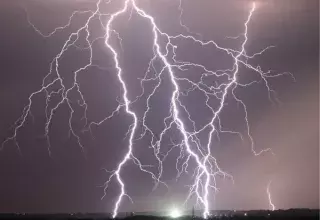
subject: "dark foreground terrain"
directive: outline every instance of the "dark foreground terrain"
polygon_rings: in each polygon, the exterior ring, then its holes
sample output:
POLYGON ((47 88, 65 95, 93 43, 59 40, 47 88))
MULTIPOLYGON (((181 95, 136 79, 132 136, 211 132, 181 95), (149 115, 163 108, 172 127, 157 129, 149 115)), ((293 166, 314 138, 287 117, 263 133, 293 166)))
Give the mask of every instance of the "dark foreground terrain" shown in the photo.
MULTIPOLYGON (((234 220, 253 220, 258 219, 273 220, 292 219, 315 220, 319 220, 319 210, 299 209, 293 209, 289 210, 265 211, 213 211, 212 216, 207 219, 234 220)), ((27 219, 44 220, 62 220, 66 219, 71 220, 104 220, 113 219, 107 214, 83 214, 79 213, 73 214, 33 214, 17 213, 15 214, 0 214, 0 219, 12 219, 23 220, 27 219)), ((164 220, 173 218, 163 216, 159 216, 159 214, 153 215, 149 215, 141 213, 122 213, 122 217, 116 219, 137 220, 164 220)), ((174 219, 185 220, 193 219, 196 220, 200 220, 203 218, 190 215, 188 217, 187 215, 174 219)))

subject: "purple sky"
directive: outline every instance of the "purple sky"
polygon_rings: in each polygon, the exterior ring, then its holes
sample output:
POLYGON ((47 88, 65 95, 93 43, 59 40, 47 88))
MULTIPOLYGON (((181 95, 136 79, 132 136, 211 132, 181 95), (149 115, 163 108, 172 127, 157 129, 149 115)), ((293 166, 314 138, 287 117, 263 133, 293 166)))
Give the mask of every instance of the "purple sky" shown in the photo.
MULTIPOLYGON (((247 106, 249 124, 257 149, 272 148, 276 156, 267 153, 256 157, 251 152, 248 140, 241 141, 238 136, 221 134, 221 141, 215 140, 212 150, 223 170, 233 175, 235 184, 228 179, 218 178, 218 185, 220 190, 215 199, 211 196, 211 209, 269 209, 266 189, 268 182, 272 180, 271 189, 273 201, 278 209, 299 208, 319 208, 319 29, 319 2, 315 0, 293 0, 271 1, 260 3, 249 26, 248 54, 255 52, 270 45, 276 46, 252 62, 256 65, 279 72, 292 72, 297 82, 286 76, 269 80, 276 93, 280 103, 270 103, 264 86, 258 83, 238 92, 247 106)), ((112 119, 93 129, 93 139, 88 132, 81 135, 86 152, 86 158, 74 138, 68 138, 68 108, 64 106, 56 112, 50 130, 52 157, 48 155, 46 140, 42 137, 44 130, 44 96, 39 95, 33 99, 32 111, 35 121, 30 116, 18 135, 22 156, 12 142, 7 143, 0 153, 0 212, 98 212, 111 211, 119 189, 115 182, 111 183, 106 197, 100 201, 104 189, 100 187, 109 177, 101 168, 114 169, 126 150, 128 140, 123 138, 131 121, 123 111, 112 119)), ((12 134, 12 125, 21 114, 30 94, 40 88, 43 77, 48 73, 51 60, 58 53, 71 29, 60 32, 50 38, 44 39, 29 26, 24 8, 35 25, 44 32, 50 32, 56 27, 65 24, 73 10, 91 10, 96 4, 91 1, 25 1, 13 0, 0 2, 0 66, 1 70, 0 91, 0 136, 2 141, 12 134)), ((183 20, 193 32, 200 33, 205 40, 213 39, 224 46, 239 47, 239 41, 225 39, 225 36, 235 36, 243 32, 243 23, 250 9, 250 1, 199 1, 183 0, 183 20)), ((176 182, 175 158, 180 154, 177 150, 172 152, 165 162, 163 179, 170 185, 169 191, 162 186, 152 193, 152 178, 140 172, 130 161, 124 168, 123 176, 127 186, 127 191, 134 201, 134 205, 126 198, 122 204, 120 211, 132 210, 137 211, 167 209, 172 205, 182 203, 187 195, 186 184, 190 184, 190 177, 184 176, 176 182)), ((152 52, 150 48, 152 41, 150 29, 146 21, 134 15, 130 21, 120 18, 115 26, 123 39, 124 52, 120 59, 124 69, 124 77, 129 84, 128 89, 132 99, 141 92, 137 78, 143 76, 152 52)), ((110 114, 117 105, 116 97, 121 95, 115 72, 92 68, 79 76, 85 98, 89 104, 88 115, 89 121, 97 121, 110 114)), ((173 35, 184 31, 179 25, 178 1, 159 0, 155 1, 139 1, 142 7, 155 17, 162 30, 173 35)), ((210 47, 203 48, 181 41, 180 59, 196 61, 213 69, 226 67, 229 61, 210 47)), ((167 110, 169 86, 164 85, 152 102, 153 109, 148 122, 157 132, 167 110)), ((73 49, 66 54, 61 62, 61 73, 69 86, 72 79, 72 72, 88 59, 87 54, 73 49)), ((230 102, 222 116, 225 126, 246 133, 245 124, 234 103, 230 102)), ((201 108, 202 98, 194 93, 186 103, 194 119, 200 124, 209 119, 207 113, 201 108)), ((145 163, 153 163, 147 139, 134 144, 136 155, 145 163)), ((111 63, 111 56, 101 42, 95 46, 94 62, 106 66, 111 63)), ((85 20, 79 16, 70 27, 74 28, 85 20)), ((76 130, 81 131, 82 121, 73 120, 76 130)), ((168 148, 170 137, 177 137, 173 131, 165 141, 164 149, 168 148)), ((74 117, 81 119, 81 107, 74 117)), ((139 111, 144 107, 137 105, 134 110, 139 111)), ((249 72, 243 79, 252 77, 249 72)), ((114 9, 107 6, 106 11, 114 9)), ((97 29, 95 23, 92 33, 97 29)))

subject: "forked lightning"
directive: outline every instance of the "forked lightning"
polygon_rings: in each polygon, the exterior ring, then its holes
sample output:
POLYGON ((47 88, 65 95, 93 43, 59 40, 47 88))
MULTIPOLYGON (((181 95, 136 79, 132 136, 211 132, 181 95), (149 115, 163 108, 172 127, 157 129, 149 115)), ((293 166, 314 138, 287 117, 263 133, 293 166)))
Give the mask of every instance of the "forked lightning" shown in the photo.
MULTIPOLYGON (((159 184, 167 185, 162 177, 164 171, 163 164, 169 153, 176 147, 180 149, 180 153, 176 161, 177 179, 183 174, 192 175, 193 179, 184 205, 192 198, 196 198, 196 202, 203 210, 203 217, 207 218, 210 214, 210 194, 218 191, 217 180, 218 176, 230 178, 233 182, 233 177, 220 168, 216 159, 211 152, 214 136, 223 133, 229 133, 250 140, 251 150, 255 157, 267 151, 273 152, 269 149, 256 150, 250 131, 247 108, 244 102, 237 95, 236 88, 249 86, 256 83, 263 83, 271 101, 274 97, 274 92, 269 84, 269 79, 287 74, 293 77, 290 73, 275 74, 270 71, 265 71, 260 67, 249 63, 253 59, 274 46, 267 47, 254 54, 248 54, 246 48, 249 37, 249 30, 250 22, 254 17, 256 3, 252 3, 246 19, 243 23, 243 33, 231 39, 240 41, 238 50, 223 47, 213 40, 207 41, 202 40, 200 34, 191 32, 182 20, 184 11, 182 0, 177 1, 179 22, 185 33, 171 35, 162 31, 154 17, 145 10, 138 0, 123 0, 121 8, 109 14, 103 13, 103 8, 113 0, 97 0, 94 10, 73 12, 65 26, 57 27, 51 32, 45 34, 34 25, 28 17, 29 24, 43 37, 48 38, 54 36, 57 32, 64 31, 71 26, 75 18, 80 16, 86 18, 84 24, 74 32, 72 32, 62 46, 60 52, 55 56, 50 64, 49 72, 44 78, 41 87, 29 96, 29 100, 15 124, 12 135, 3 142, 2 147, 11 140, 20 149, 17 137, 20 130, 27 122, 28 117, 32 116, 31 109, 34 97, 38 95, 44 95, 46 99, 44 134, 46 138, 49 155, 51 155, 51 148, 49 136, 50 127, 55 111, 63 105, 67 105, 70 111, 69 122, 70 134, 75 137, 81 149, 86 149, 82 142, 82 133, 75 130, 72 123, 75 110, 70 94, 75 91, 81 99, 76 102, 84 111, 83 118, 85 122, 83 131, 91 131, 92 126, 98 126, 123 110, 132 118, 132 123, 129 127, 127 133, 128 143, 126 152, 122 159, 112 171, 107 171, 110 175, 104 186, 105 194, 111 181, 116 181, 120 188, 120 192, 115 201, 113 212, 113 217, 117 216, 124 197, 130 198, 126 188, 126 184, 122 178, 124 165, 130 160, 153 179, 156 188, 159 184), (114 29, 113 24, 122 14, 128 14, 131 20, 133 12, 148 21, 153 43, 153 56, 150 60, 148 68, 140 82, 141 88, 141 94, 131 101, 129 97, 128 83, 124 78, 125 70, 120 63, 120 53, 110 40, 114 37, 122 44, 121 33, 114 29), (102 39, 112 57, 114 73, 117 74, 118 84, 121 88, 122 94, 119 104, 110 115, 98 122, 90 121, 87 116, 88 106, 78 80, 78 75, 90 67, 103 68, 94 63, 93 58, 94 50, 92 44, 102 39), (204 65, 186 60, 179 59, 178 44, 181 40, 203 47, 208 47, 226 54, 232 59, 232 64, 229 69, 211 70, 204 65), (155 133, 148 123, 148 117, 152 109, 150 101, 163 83, 163 79, 165 75, 169 77, 172 88, 170 103, 167 108, 170 114, 163 119, 164 127, 160 133, 155 133), (73 83, 71 87, 67 87, 61 73, 59 64, 65 52, 73 47, 83 50, 89 50, 90 54, 88 62, 73 73, 73 83), (242 134, 238 131, 226 130, 223 125, 221 115, 226 105, 227 96, 233 97, 233 101, 239 104, 242 108, 243 121, 246 126, 246 135, 242 134), (182 99, 196 91, 202 93, 206 101, 202 104, 211 112, 210 120, 203 126, 199 127, 197 121, 193 119, 182 99), (150 135, 155 161, 157 165, 157 172, 150 170, 151 165, 143 165, 133 152, 135 141, 150 135), (178 129, 181 139, 177 142, 172 141, 172 148, 166 152, 161 151, 163 144, 163 139, 172 129, 178 129), (262 79, 244 84, 239 82, 240 66, 257 74, 262 79), (104 31, 99 37, 91 40, 92 32, 91 26, 95 19, 98 19, 104 31), (137 114, 131 106, 146 96, 145 111, 141 114, 137 114), (193 70, 200 80, 195 80, 181 75, 189 70, 193 70), (149 94, 145 94, 145 85, 149 82, 154 82, 154 86, 149 94), (85 33, 84 39, 87 45, 82 49, 76 44, 83 37, 80 33, 85 33), (53 106, 49 105, 52 96, 59 97, 59 101, 53 106), (200 140, 200 135, 206 134, 207 141, 200 140), (197 167, 190 167, 190 161, 196 162, 197 167), (161 68, 154 64, 161 62, 161 68), (216 101, 216 105, 212 106, 212 100, 216 101)), ((267 191, 270 205, 274 209, 268 183, 267 191)))

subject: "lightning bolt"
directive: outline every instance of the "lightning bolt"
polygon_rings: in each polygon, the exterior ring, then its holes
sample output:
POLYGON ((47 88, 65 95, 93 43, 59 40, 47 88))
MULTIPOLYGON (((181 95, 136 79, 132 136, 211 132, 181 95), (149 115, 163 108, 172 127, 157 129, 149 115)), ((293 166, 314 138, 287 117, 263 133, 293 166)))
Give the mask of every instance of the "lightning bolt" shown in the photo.
POLYGON ((269 204, 269 206, 273 212, 276 208, 274 204, 273 204, 270 190, 270 186, 272 181, 269 181, 268 185, 267 186, 267 190, 266 190, 268 198, 269 204))
MULTIPOLYGON (((113 217, 117 217, 123 197, 127 197, 132 201, 126 190, 126 184, 122 178, 124 167, 130 160, 143 172, 149 175, 154 182, 154 190, 160 184, 169 187, 162 179, 163 171, 163 163, 174 148, 181 149, 176 161, 177 179, 182 175, 192 173, 193 182, 189 187, 189 192, 184 203, 185 206, 192 197, 196 197, 196 204, 203 209, 203 217, 207 219, 210 215, 210 192, 219 190, 217 183, 217 177, 229 178, 234 181, 232 176, 221 169, 211 151, 214 135, 225 133, 232 135, 238 135, 243 141, 246 137, 250 142, 250 148, 253 155, 257 156, 267 151, 272 152, 270 148, 260 150, 256 149, 250 129, 246 104, 237 95, 236 88, 245 88, 257 83, 263 83, 268 94, 270 100, 276 99, 275 92, 269 84, 269 78, 287 75, 294 76, 290 73, 274 73, 270 70, 265 71, 259 66, 251 65, 250 61, 275 46, 269 46, 254 54, 248 54, 246 48, 248 40, 249 24, 253 17, 256 7, 254 1, 243 25, 244 29, 243 33, 230 39, 242 41, 238 50, 223 47, 213 40, 205 41, 198 38, 200 35, 191 31, 182 21, 183 12, 182 0, 179 0, 179 18, 180 24, 186 32, 176 35, 171 35, 161 30, 154 17, 147 12, 139 5, 137 0, 123 0, 121 8, 113 13, 103 13, 102 7, 111 3, 113 1, 97 0, 95 10, 73 12, 66 24, 56 28, 51 33, 43 33, 28 19, 30 26, 44 38, 49 38, 71 26, 74 19, 79 16, 85 17, 85 22, 75 31, 70 33, 68 38, 50 64, 49 72, 43 79, 42 84, 38 90, 30 94, 27 105, 23 109, 22 114, 14 124, 13 135, 5 139, 2 145, 2 149, 8 141, 13 141, 20 151, 20 147, 17 138, 18 132, 27 122, 28 116, 33 117, 31 110, 35 96, 44 95, 46 105, 44 110, 46 118, 44 130, 44 136, 47 141, 48 152, 51 156, 51 147, 49 134, 55 111, 65 104, 69 109, 69 133, 77 142, 83 152, 85 152, 85 148, 82 143, 82 132, 91 131, 92 126, 99 126, 123 110, 133 120, 124 136, 128 138, 127 152, 112 171, 106 170, 109 175, 108 180, 103 184, 105 197, 110 181, 117 181, 120 191, 114 204, 113 217), (128 83, 123 76, 125 71, 120 63, 121 56, 115 45, 111 41, 112 37, 116 37, 123 51, 121 34, 113 28, 113 24, 120 16, 128 12, 131 20, 133 12, 149 22, 149 27, 153 37, 153 54, 143 78, 140 79, 141 93, 130 101, 129 96, 128 83), (118 100, 118 105, 111 114, 99 121, 90 121, 86 115, 89 107, 81 90, 81 84, 78 79, 79 74, 91 68, 107 69, 94 63, 93 56, 94 50, 92 45, 102 39, 112 58, 113 65, 122 94, 118 100), (232 61, 232 65, 229 69, 211 70, 203 65, 179 58, 178 45, 181 40, 201 47, 211 47, 229 56, 232 61), (169 77, 172 88, 168 110, 170 114, 163 119, 163 128, 160 133, 155 133, 148 123, 148 115, 152 111, 151 100, 157 91, 163 83, 165 76, 169 77), (59 65, 64 53, 73 47, 83 51, 88 51, 89 61, 73 73, 73 84, 68 88, 61 74, 59 65), (226 105, 228 96, 242 108, 243 120, 246 126, 246 135, 242 134, 238 131, 229 130, 223 126, 221 115, 226 105), (192 92, 201 92, 206 101, 202 104, 212 113, 206 125, 200 127, 189 112, 184 100, 192 92), (153 155, 157 164, 157 172, 151 171, 152 165, 145 165, 134 155, 134 142, 151 135, 150 146, 153 150, 153 155), (240 71, 240 65, 260 76, 260 81, 252 81, 248 83, 241 83, 239 79, 240 71), (172 145, 168 151, 164 152, 161 147, 165 136, 172 130, 177 130, 182 137, 171 139, 172 145), (79 131, 73 127, 73 118, 76 106, 83 110, 83 130, 79 131), (97 18, 104 32, 100 36, 92 40, 90 26, 97 18), (133 110, 132 105, 145 98, 145 110, 141 116, 133 110), (187 78, 188 71, 197 71, 198 80, 187 78), (155 83, 151 91, 146 94, 145 85, 150 82, 155 83), (82 37, 85 41, 87 46, 83 47, 76 45, 82 37), (206 134, 207 140, 206 145, 200 139, 200 135, 206 134), (52 97, 58 97, 59 101, 52 105, 52 97), (78 95, 77 99, 71 98, 71 92, 78 95), (189 165, 191 161, 196 163, 195 168, 189 165), (161 63, 161 67, 154 64, 161 63)), ((274 210, 269 190, 270 182, 267 189, 270 204, 274 210)))

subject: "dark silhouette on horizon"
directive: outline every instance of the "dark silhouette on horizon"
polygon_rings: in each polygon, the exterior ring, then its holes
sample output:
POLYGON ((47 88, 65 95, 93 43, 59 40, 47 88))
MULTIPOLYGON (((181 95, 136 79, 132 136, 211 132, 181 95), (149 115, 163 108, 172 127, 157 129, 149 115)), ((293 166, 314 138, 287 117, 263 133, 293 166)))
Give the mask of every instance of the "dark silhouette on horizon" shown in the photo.
MULTIPOLYGON (((231 210, 227 211, 214 211, 211 216, 208 220, 212 219, 235 220, 260 220, 264 219, 273 220, 296 219, 319 220, 319 210, 313 209, 290 209, 288 210, 277 210, 273 211, 267 210, 236 211, 231 210)), ((21 220, 32 219, 41 220, 39 219, 48 220, 62 220, 66 219, 71 220, 111 220, 111 214, 104 214, 100 213, 90 214, 75 213, 69 214, 34 214, 17 213, 13 214, 0 214, 0 219, 14 219, 21 220)), ((168 219, 185 220, 202 220, 203 218, 199 216, 194 215, 195 211, 193 208, 190 215, 186 215, 176 218, 165 216, 144 215, 133 213, 135 212, 120 213, 120 216, 114 219, 139 220, 164 220, 168 219)))

